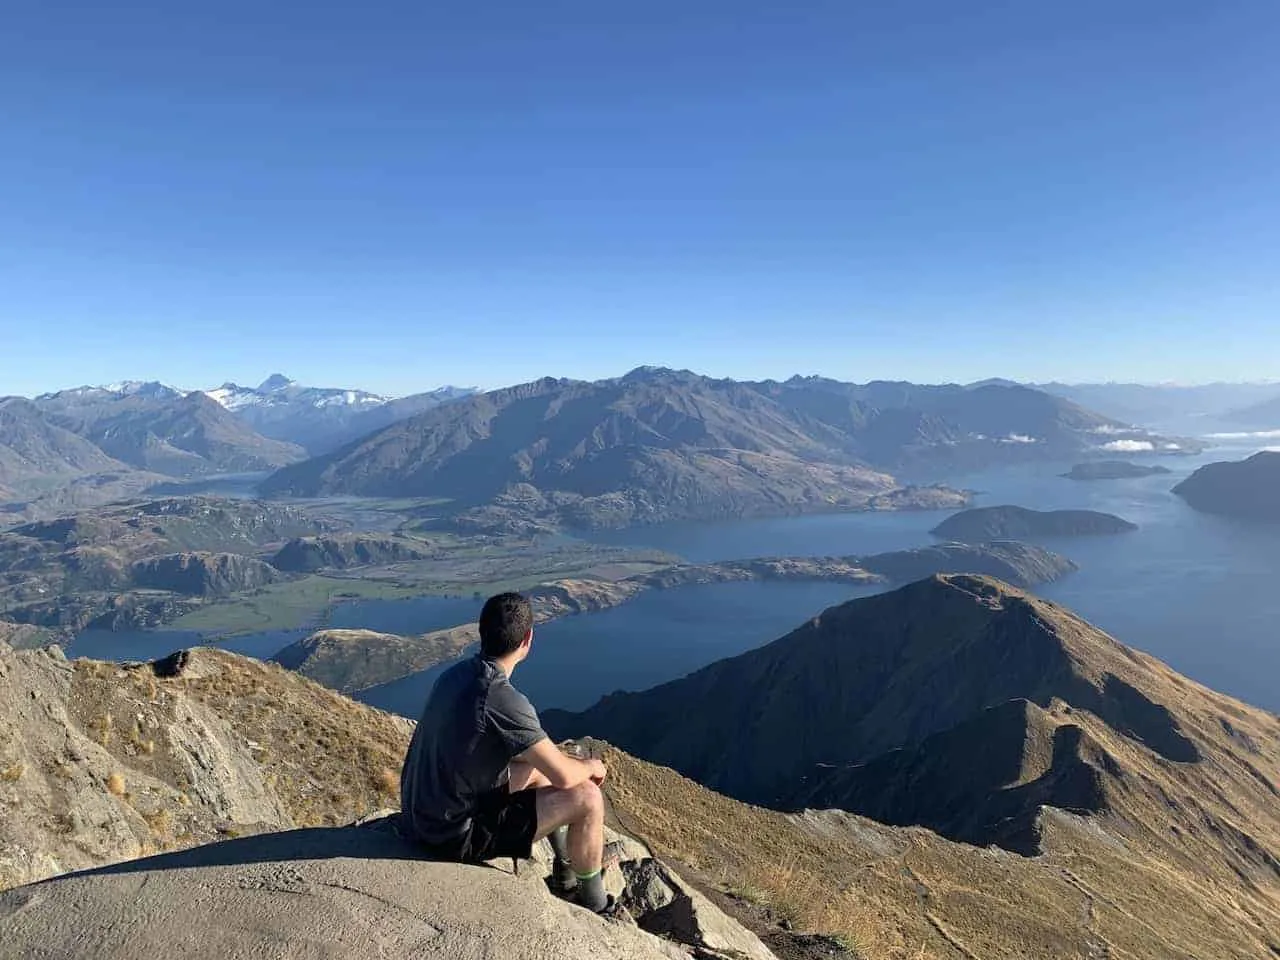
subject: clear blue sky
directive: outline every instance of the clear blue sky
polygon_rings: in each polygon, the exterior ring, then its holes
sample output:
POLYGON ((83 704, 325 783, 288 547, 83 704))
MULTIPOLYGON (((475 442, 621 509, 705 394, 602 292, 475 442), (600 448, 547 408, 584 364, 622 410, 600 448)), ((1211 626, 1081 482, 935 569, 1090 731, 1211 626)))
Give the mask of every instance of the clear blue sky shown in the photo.
POLYGON ((1280 377, 1280 2, 1169 0, 858 2, 557 2, 91 2, 8 0, 0 30, 0 395, 127 378, 156 378, 191 387, 261 379, 277 369, 310 383, 408 392, 446 382, 494 386, 544 375, 608 376, 645 362, 749 378, 817 372, 844 378, 1242 379, 1280 377))

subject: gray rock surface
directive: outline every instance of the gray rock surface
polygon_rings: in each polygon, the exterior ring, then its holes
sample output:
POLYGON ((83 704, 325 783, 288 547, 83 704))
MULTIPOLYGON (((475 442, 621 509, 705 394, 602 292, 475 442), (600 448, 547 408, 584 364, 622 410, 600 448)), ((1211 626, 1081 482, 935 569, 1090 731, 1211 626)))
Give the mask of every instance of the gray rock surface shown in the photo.
POLYGON ((268 786, 244 739, 213 711, 194 699, 157 692, 156 703, 138 701, 130 708, 139 725, 134 729, 93 725, 108 714, 82 702, 85 689, 75 684, 75 667, 56 646, 40 651, 14 651, 0 646, 0 808, 17 814, 0 816, 0 888, 153 852, 179 828, 186 843, 212 839, 230 824, 243 832, 294 826, 279 798, 268 786), (162 775, 168 764, 180 769, 183 791, 162 775))
MULTIPOLYGON (((381 820, 362 827, 298 830, 237 840, 64 877, 0 894, 0 957, 45 960, 90 956, 104 960, 231 958, 436 958, 452 960, 548 960, 605 957, 620 960, 676 960, 690 956, 689 949, 624 923, 608 923, 549 894, 538 870, 510 871, 420 860, 381 820)), ((745 930, 713 908, 696 910, 706 944, 693 955, 774 960, 773 955, 745 930)))

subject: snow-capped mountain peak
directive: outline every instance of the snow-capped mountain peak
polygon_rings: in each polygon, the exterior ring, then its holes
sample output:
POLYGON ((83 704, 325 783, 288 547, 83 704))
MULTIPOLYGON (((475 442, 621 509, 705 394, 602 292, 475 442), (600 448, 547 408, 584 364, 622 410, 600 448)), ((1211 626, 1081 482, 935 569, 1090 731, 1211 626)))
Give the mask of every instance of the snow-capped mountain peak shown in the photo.
POLYGON ((213 390, 205 391, 206 395, 227 409, 234 411, 251 407, 280 406, 325 408, 336 407, 369 408, 385 404, 390 398, 355 389, 306 387, 278 373, 270 376, 256 388, 244 387, 228 382, 213 390))
POLYGON ((186 391, 167 385, 158 381, 138 381, 128 380, 98 386, 87 385, 44 394, 35 399, 40 400, 60 399, 69 400, 117 399, 136 396, 151 399, 174 399, 185 395, 186 391))
POLYGON ((268 393, 277 392, 295 386, 296 382, 279 373, 274 373, 261 383, 257 388, 257 393, 268 393))

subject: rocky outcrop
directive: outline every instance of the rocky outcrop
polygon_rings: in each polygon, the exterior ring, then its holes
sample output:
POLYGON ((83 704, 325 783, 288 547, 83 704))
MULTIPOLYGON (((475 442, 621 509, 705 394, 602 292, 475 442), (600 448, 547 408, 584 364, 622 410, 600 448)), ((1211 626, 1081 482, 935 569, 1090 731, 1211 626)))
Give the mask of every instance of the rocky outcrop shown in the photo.
POLYGON ((431 552, 425 543, 401 537, 369 534, 349 534, 336 536, 295 538, 284 545, 270 560, 271 565, 280 570, 292 572, 311 572, 323 569, 346 569, 352 567, 385 564, 422 559, 432 556, 431 552))
POLYGON ((958 541, 975 542, 1011 539, 1068 537, 1124 533, 1139 529, 1136 525, 1114 515, 1089 510, 1070 510, 1040 511, 1010 505, 965 510, 950 517, 931 531, 936 536, 958 541))
POLYGON ((1263 451, 1239 462, 1218 462, 1203 466, 1174 488, 1174 492, 1195 509, 1205 512, 1270 523, 1280 522, 1280 452, 1263 451))
POLYGON ((180 846, 308 823, 343 823, 396 799, 397 773, 410 730, 409 723, 356 704, 280 668, 215 650, 184 651, 155 664, 126 666, 83 660, 68 662, 57 648, 19 653, 0 646, 0 807, 0 888, 180 846))
POLYGON ((134 563, 131 569, 131 579, 137 587, 200 597, 222 597, 238 591, 254 589, 281 580, 280 572, 265 562, 235 554, 195 553, 182 553, 149 558, 134 563))
POLYGON ((347 828, 298 830, 231 841, 67 877, 0 895, 0 920, 6 931, 5 948, 24 956, 67 954, 124 960, 164 960, 177 954, 194 958, 241 956, 262 951, 264 930, 283 957, 377 956, 387 958, 458 960, 550 960, 554 958, 607 957, 622 960, 688 960, 691 951, 706 960, 776 960, 756 936, 731 920, 633 841, 628 847, 627 874, 647 879, 633 884, 638 896, 623 895, 639 915, 631 922, 608 923, 549 894, 537 860, 513 876, 509 862, 482 867, 427 861, 397 833, 393 817, 347 828), (661 937, 645 931, 650 924, 663 927, 661 937))
POLYGON ((1065 478, 1082 481, 1091 481, 1117 479, 1137 478, 1172 473, 1168 468, 1155 464, 1135 464, 1127 461, 1101 460, 1075 464, 1068 473, 1062 474, 1065 478))

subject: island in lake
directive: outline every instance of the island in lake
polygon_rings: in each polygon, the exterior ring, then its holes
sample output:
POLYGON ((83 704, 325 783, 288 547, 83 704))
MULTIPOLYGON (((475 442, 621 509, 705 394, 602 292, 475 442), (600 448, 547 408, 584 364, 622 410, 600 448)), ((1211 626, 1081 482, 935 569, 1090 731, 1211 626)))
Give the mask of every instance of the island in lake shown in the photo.
POLYGON ((1063 477, 1080 481, 1089 481, 1119 479, 1140 478, 1155 475, 1172 473, 1168 468, 1158 465, 1148 465, 1116 460, 1103 460, 1075 464, 1063 477))
POLYGON ((931 531, 936 536, 952 540, 972 542, 1033 537, 1061 537, 1124 533, 1138 529, 1136 525, 1113 514, 1084 510, 1039 511, 1012 505, 1002 505, 965 510, 953 515, 931 531))
POLYGON ((1203 466, 1174 488, 1174 492, 1195 509, 1205 512, 1269 522, 1280 522, 1280 452, 1262 451, 1242 461, 1217 462, 1203 466))

